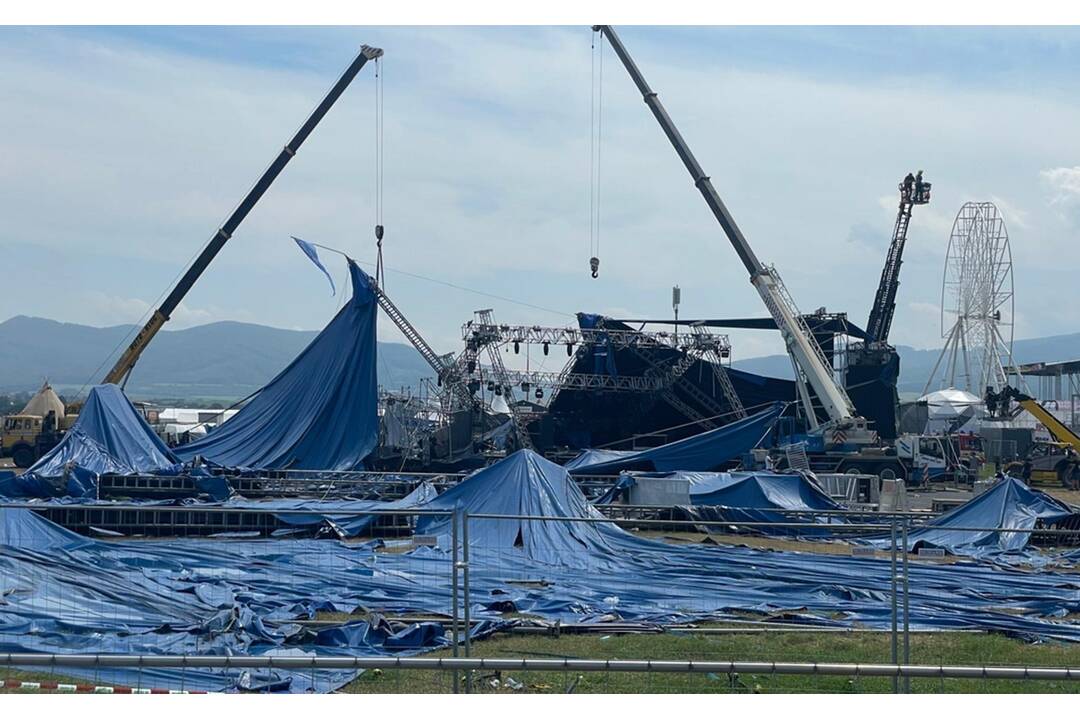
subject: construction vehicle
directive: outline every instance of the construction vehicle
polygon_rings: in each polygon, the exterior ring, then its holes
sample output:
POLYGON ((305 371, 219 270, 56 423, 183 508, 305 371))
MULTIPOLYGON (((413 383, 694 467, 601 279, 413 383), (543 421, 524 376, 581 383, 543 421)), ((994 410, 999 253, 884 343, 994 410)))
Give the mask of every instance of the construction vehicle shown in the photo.
POLYGON ((49 385, 47 381, 19 413, 7 416, 3 419, 2 430, 0 434, 0 456, 10 456, 17 468, 27 468, 58 444, 64 433, 74 421, 75 415, 68 415, 64 404, 49 385))
POLYGON ((176 285, 142 328, 105 377, 103 383, 121 384, 125 382, 144 350, 206 269, 299 149, 307 138, 368 61, 383 56, 383 50, 363 45, 360 52, 319 104, 213 236, 176 285))
POLYGON ((904 433, 896 441, 896 458, 904 466, 909 484, 922 485, 937 482, 952 484, 971 485, 978 477, 984 458, 979 436, 966 434, 944 435, 929 435, 904 433))
MULTIPOLYGON (((300 148, 303 143, 367 62, 382 56, 383 50, 364 45, 357 56, 316 108, 217 231, 166 298, 142 328, 105 377, 102 382, 123 385, 143 352, 217 254, 300 148)), ((74 421, 81 405, 71 403, 65 412, 54 412, 52 421, 45 415, 25 412, 5 419, 0 447, 4 454, 10 454, 18 467, 27 467, 55 445, 74 421)))
POLYGON ((996 394, 990 387, 987 392, 987 408, 991 419, 1013 419, 1025 410, 1038 420, 1054 438, 1054 442, 1035 442, 1023 459, 1006 465, 1005 472, 1026 480, 1044 480, 1055 481, 1068 489, 1080 489, 1080 437, 1070 428, 1032 397, 1008 385, 996 394), (1011 407, 1011 401, 1016 401, 1016 408, 1011 407))
POLYGON ((797 371, 796 384, 801 402, 805 408, 810 435, 819 439, 823 449, 844 451, 856 456, 866 449, 884 455, 884 449, 880 449, 877 433, 870 429, 865 418, 859 416, 845 390, 835 379, 833 370, 791 298, 775 268, 763 264, 756 255, 687 144, 613 29, 605 24, 593 27, 607 39, 674 148, 749 274, 751 283, 756 289, 780 332, 797 371), (811 394, 811 388, 828 420, 819 424, 811 394))
POLYGON ((4 417, 2 436, 0 436, 0 456, 10 456, 16 468, 28 468, 58 444, 64 432, 54 413, 50 412, 46 417, 19 414, 4 417))

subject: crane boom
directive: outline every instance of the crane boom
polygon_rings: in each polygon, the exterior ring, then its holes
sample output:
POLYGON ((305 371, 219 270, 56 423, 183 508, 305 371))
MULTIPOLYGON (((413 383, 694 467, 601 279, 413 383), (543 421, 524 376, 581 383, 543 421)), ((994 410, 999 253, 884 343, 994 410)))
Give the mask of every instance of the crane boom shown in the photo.
POLYGON ((173 289, 139 332, 104 379, 105 383, 119 383, 128 375, 145 349, 211 262, 296 153, 300 147, 367 62, 382 56, 382 49, 363 45, 360 52, 319 104, 213 236, 173 289))
POLYGON ((1010 386, 1006 386, 1001 393, 1001 398, 1010 398, 1016 400, 1019 407, 1025 410, 1043 424, 1056 441, 1067 445, 1080 454, 1080 437, 1070 428, 1062 422, 1034 398, 1010 386))
POLYGON ((866 327, 869 342, 887 343, 894 314, 903 253, 914 204, 928 204, 930 197, 930 183, 921 183, 918 189, 904 184, 900 184, 900 204, 890 246, 866 327))
POLYGON ((830 419, 838 425, 849 425, 858 420, 853 404, 845 391, 835 380, 831 369, 818 345, 788 295, 779 276, 773 268, 765 266, 756 256, 737 224, 666 111, 655 92, 650 87, 611 25, 597 25, 592 29, 604 35, 629 74, 704 198, 750 275, 751 280, 776 323, 785 341, 788 351, 816 393, 830 419))

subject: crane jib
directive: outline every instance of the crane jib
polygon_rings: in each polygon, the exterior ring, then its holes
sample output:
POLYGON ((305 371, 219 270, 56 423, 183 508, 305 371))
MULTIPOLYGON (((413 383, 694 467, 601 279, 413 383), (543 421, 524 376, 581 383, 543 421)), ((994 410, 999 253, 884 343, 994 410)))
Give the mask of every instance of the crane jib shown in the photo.
POLYGON ((276 179, 304 142, 367 62, 382 56, 382 49, 363 45, 360 52, 311 114, 217 231, 122 355, 105 378, 105 383, 119 383, 131 370, 143 351, 243 221, 276 179))

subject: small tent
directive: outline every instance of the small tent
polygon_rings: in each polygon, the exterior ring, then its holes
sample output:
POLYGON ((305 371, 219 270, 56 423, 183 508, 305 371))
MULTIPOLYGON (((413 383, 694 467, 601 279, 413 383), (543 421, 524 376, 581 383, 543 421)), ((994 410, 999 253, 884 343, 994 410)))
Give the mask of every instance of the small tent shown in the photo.
POLYGON ((31 399, 19 414, 44 417, 53 412, 58 421, 64 417, 66 410, 65 406, 46 380, 41 388, 31 399))

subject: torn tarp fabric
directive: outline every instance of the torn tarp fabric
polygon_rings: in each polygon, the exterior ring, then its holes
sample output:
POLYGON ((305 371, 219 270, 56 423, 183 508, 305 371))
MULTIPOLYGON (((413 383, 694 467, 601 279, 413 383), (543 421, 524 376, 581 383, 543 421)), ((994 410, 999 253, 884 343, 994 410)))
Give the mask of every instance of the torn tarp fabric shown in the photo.
POLYGON ((21 476, 0 484, 0 495, 8 497, 42 497, 68 495, 75 497, 86 497, 95 495, 97 478, 103 474, 176 474, 180 469, 180 461, 150 427, 145 420, 116 385, 106 384, 92 387, 76 421, 57 446, 43 456, 21 476))
POLYGON ((376 299, 373 281, 352 261, 348 260, 353 296, 335 317, 287 368, 262 388, 248 404, 205 437, 176 449, 176 454, 187 461, 199 455, 217 465, 234 468, 336 470, 362 469, 364 459, 374 448, 378 439, 376 356, 376 299))
POLYGON ((336 288, 333 278, 330 273, 322 262, 314 245, 295 236, 291 236, 294 241, 311 261, 314 264, 320 269, 329 281, 332 291, 332 295, 336 295, 336 288))
POLYGON ((771 429, 785 406, 781 403, 775 403, 769 407, 755 414, 716 429, 657 447, 625 454, 621 452, 606 459, 601 455, 592 455, 600 462, 592 462, 588 453, 596 453, 596 450, 589 450, 568 463, 567 467, 576 475, 616 474, 623 471, 706 471, 719 469, 724 463, 738 458, 760 443, 763 438, 771 429))
MULTIPOLYGON (((450 615, 462 588, 453 571, 460 555, 442 544, 451 527, 430 519, 421 528, 439 536, 439 547, 416 546, 408 552, 380 551, 376 543, 350 543, 333 540, 89 540, 63 530, 27 510, 0 508, 0 652, 342 656, 414 653, 446 644, 437 628, 395 628, 387 634, 372 614, 450 615), (315 629, 300 621, 363 611, 371 629, 349 622, 315 629)), ((596 515, 564 469, 524 450, 467 479, 424 508, 458 512, 469 533, 469 583, 464 586, 473 619, 501 622, 509 611, 565 623, 683 623, 797 615, 803 624, 887 629, 892 621, 893 569, 888 559, 754 549, 729 545, 674 545, 637 536, 596 515), (482 517, 516 509, 539 513, 528 518, 482 517)), ((1080 624, 1068 619, 1080 612, 1080 576, 1059 572, 1017 572, 963 561, 955 564, 910 564, 909 621, 914 629, 976 629, 1029 639, 1080 641, 1080 624)), ((325 690, 339 687, 355 676, 353 671, 276 671, 268 677, 244 678, 234 671, 107 669, 83 668, 107 681, 210 689, 325 690)), ((77 673, 57 659, 57 674, 77 673)))

